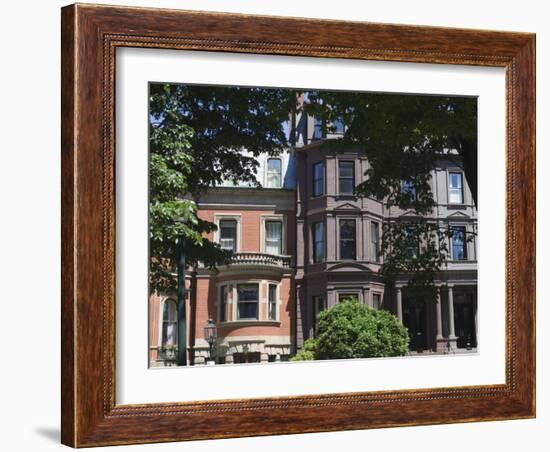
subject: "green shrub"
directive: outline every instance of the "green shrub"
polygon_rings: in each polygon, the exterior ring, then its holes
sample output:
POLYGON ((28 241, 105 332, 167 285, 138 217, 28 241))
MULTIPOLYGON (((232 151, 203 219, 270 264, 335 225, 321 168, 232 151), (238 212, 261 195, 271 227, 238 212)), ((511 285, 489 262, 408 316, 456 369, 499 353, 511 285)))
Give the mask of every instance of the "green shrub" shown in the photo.
POLYGON ((300 350, 295 356, 291 358, 291 361, 306 361, 315 360, 315 355, 312 351, 300 350))
POLYGON ((304 341, 303 347, 295 356, 291 358, 291 361, 301 361, 316 360, 316 351, 317 345, 315 340, 310 338, 304 341))
POLYGON ((354 299, 348 299, 320 313, 317 318, 317 326, 314 356, 318 359, 334 359, 402 356, 408 352, 408 345, 409 339, 407 330, 402 324, 397 317, 387 311, 374 309, 360 303, 354 299))

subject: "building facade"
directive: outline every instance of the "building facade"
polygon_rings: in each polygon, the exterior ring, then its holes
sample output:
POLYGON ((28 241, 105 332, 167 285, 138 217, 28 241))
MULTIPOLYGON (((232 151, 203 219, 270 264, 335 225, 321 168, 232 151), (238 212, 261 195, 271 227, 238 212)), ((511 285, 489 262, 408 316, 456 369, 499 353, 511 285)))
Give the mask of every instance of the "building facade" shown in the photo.
MULTIPOLYGON (((354 195, 354 187, 363 181, 369 164, 360 148, 331 146, 343 131, 343 125, 334 124, 331 134, 323 134, 315 118, 299 115, 290 120, 295 145, 278 157, 260 156, 257 178, 264 188, 227 185, 213 188, 199 200, 199 217, 217 224, 217 231, 209 237, 234 253, 232 264, 213 271, 197 269, 195 283, 188 282, 195 306, 188 300, 188 312, 193 312, 188 330, 188 342, 192 364, 202 364, 209 358, 209 347, 203 336, 203 328, 210 317, 216 324, 218 337, 215 349, 215 360, 220 363, 268 362, 286 360, 300 349, 305 339, 315 336, 315 319, 319 312, 349 297, 376 309, 385 309, 395 314, 409 330, 411 353, 455 353, 476 351, 477 344, 477 212, 457 156, 450 151, 432 170, 431 185, 436 205, 429 217, 430 221, 452 229, 448 245, 451 258, 435 277, 439 302, 415 304, 406 298, 407 277, 403 275, 391 287, 385 284, 379 273, 383 257, 380 249, 384 224, 411 219, 416 213, 387 206, 378 200, 354 195)), ((174 360, 169 351, 176 347, 175 295, 155 295, 150 298, 150 365, 168 365, 174 360)))

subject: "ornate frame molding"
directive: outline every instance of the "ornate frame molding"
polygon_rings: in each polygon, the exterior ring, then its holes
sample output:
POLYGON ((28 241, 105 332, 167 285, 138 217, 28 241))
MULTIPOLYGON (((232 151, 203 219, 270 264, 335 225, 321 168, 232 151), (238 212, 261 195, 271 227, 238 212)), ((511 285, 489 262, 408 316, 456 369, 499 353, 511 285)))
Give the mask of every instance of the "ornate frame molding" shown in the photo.
POLYGON ((535 38, 533 34, 257 16, 77 4, 62 8, 62 354, 62 443, 75 447, 250 436, 534 417, 535 413, 535 38), (506 173, 506 384, 499 385, 249 399, 120 406, 115 404, 115 148, 115 54, 117 47, 137 47, 228 52, 505 67, 506 71, 507 126, 506 173), (300 43, 294 42, 291 30, 301 29, 300 43))

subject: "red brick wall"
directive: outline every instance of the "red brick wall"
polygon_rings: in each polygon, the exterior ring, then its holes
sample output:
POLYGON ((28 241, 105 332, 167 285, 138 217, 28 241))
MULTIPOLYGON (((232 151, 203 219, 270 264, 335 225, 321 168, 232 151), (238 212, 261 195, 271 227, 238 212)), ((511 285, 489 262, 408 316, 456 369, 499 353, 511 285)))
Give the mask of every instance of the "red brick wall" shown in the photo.
MULTIPOLYGON (((199 218, 207 221, 214 222, 216 214, 221 215, 239 215, 241 219, 241 233, 239 238, 240 242, 240 250, 243 252, 260 252, 261 248, 260 239, 261 215, 284 215, 286 226, 285 232, 286 242, 285 246, 286 254, 291 255, 295 254, 296 247, 295 222, 295 212, 291 210, 226 210, 218 209, 214 210, 208 209, 199 209, 198 214, 199 218)), ((206 235, 210 240, 214 240, 214 232, 206 235)))

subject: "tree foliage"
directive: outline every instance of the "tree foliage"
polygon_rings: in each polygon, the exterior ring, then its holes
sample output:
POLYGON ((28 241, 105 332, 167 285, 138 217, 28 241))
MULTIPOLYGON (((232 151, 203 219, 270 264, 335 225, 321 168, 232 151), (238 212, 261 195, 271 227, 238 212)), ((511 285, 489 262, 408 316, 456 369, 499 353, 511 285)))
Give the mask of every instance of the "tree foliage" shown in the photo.
POLYGON ((206 189, 225 181, 244 182, 257 185, 255 174, 258 163, 256 158, 260 153, 279 154, 285 149, 287 143, 282 124, 296 98, 290 90, 276 89, 201 86, 168 84, 151 84, 149 104, 150 146, 150 292, 175 289, 175 254, 179 236, 183 237, 187 263, 192 266, 197 265, 199 261, 210 268, 229 262, 231 255, 204 236, 215 229, 215 224, 198 218, 196 200, 206 189))
POLYGON ((387 311, 374 309, 360 303, 355 299, 347 299, 318 314, 317 321, 316 338, 314 344, 314 352, 316 359, 329 359, 360 358, 402 356, 408 352, 408 345, 409 339, 408 332, 399 319, 387 311))
POLYGON ((346 124, 347 128, 344 138, 330 145, 343 147, 353 144, 362 146, 369 162, 366 181, 356 187, 357 194, 384 200, 389 205, 398 206, 403 209, 413 209, 419 213, 429 213, 433 205, 433 195, 429 183, 430 173, 437 161, 443 157, 453 159, 452 150, 456 153, 456 163, 463 165, 466 177, 475 202, 477 203, 477 99, 472 97, 462 97, 345 92, 310 91, 305 110, 324 121, 329 132, 333 121, 340 120, 346 124), (403 180, 416 184, 416 199, 412 198, 402 191, 403 180))
MULTIPOLYGON (((178 237, 183 234, 187 260, 191 266, 200 261, 211 267, 229 262, 230 255, 205 238, 205 234, 214 230, 216 226, 198 218, 195 200, 210 187, 229 181, 259 187, 256 175, 259 153, 278 155, 289 147, 282 124, 297 107, 296 91, 287 89, 201 86, 172 84, 150 84, 150 180, 151 290, 165 290, 174 286, 174 254, 178 237)), ((356 187, 356 195, 372 197, 416 214, 415 223, 421 223, 420 217, 430 215, 435 204, 430 182, 430 173, 438 159, 444 157, 462 164, 473 198, 477 201, 477 104, 475 98, 319 91, 312 90, 307 93, 306 111, 322 120, 327 131, 335 120, 343 121, 347 127, 344 137, 331 143, 331 147, 361 146, 369 162, 366 180, 356 187), (403 181, 414 187, 414 193, 403 190, 403 181)), ((410 273, 410 290, 423 289, 428 299, 432 297, 431 279, 445 261, 444 232, 427 221, 420 227, 415 226, 418 242, 423 244, 410 262, 402 261, 406 249, 401 247, 404 236, 411 237, 408 221, 399 221, 385 229, 382 242, 384 256, 383 275, 390 283, 400 272, 410 273)))
MULTIPOLYGON (((398 221, 385 225, 382 240, 382 252, 385 259, 380 271, 387 282, 393 283, 398 275, 408 275, 407 296, 418 301, 435 301, 436 295, 433 279, 449 258, 448 240, 453 233, 431 218, 435 202, 431 184, 431 172, 439 160, 449 160, 462 167, 475 204, 477 201, 477 99, 470 97, 461 97, 313 91, 308 95, 309 103, 305 105, 305 110, 324 121, 325 132, 331 132, 331 125, 340 120, 348 127, 342 139, 330 141, 331 148, 342 149, 351 144, 363 148, 369 164, 365 180, 355 188, 355 195, 372 197, 385 203, 388 208, 395 207, 412 214, 412 220, 403 217, 398 221), (410 254, 411 247, 415 247, 415 252, 410 254), (404 184, 412 188, 405 191, 404 184)), ((466 240, 473 239, 470 233, 466 240)))

